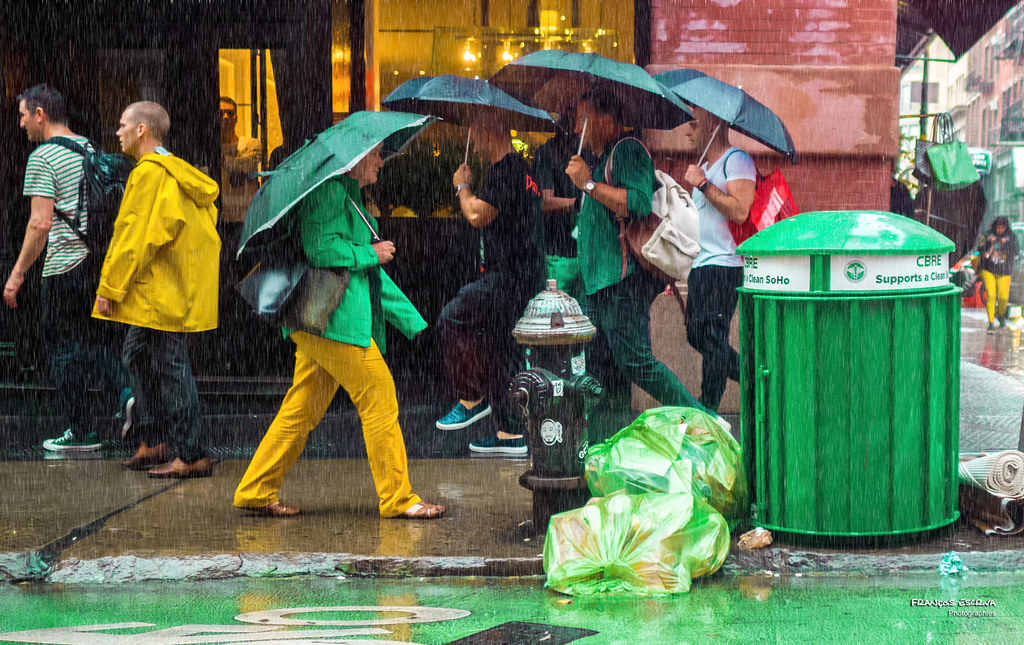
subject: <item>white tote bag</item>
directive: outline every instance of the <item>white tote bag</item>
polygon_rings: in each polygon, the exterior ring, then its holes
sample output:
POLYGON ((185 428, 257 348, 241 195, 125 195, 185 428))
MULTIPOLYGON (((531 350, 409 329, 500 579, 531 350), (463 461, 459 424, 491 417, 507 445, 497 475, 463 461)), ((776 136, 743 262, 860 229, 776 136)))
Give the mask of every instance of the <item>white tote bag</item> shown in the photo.
POLYGON ((654 192, 652 203, 652 212, 661 218, 661 222, 642 249, 643 256, 667 274, 679 281, 686 282, 694 261, 700 251, 699 241, 699 217, 697 208, 689 193, 669 175, 657 169, 655 174, 662 187, 654 192))

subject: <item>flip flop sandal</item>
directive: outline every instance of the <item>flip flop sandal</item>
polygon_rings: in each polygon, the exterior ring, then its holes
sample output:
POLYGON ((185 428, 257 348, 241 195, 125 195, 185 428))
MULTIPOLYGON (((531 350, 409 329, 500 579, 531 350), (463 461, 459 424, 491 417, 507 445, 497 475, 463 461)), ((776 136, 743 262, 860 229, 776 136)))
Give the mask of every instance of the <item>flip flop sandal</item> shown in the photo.
POLYGON ((446 510, 443 506, 432 504, 420 503, 416 503, 404 512, 395 517, 399 519, 436 519, 441 517, 445 514, 446 510))

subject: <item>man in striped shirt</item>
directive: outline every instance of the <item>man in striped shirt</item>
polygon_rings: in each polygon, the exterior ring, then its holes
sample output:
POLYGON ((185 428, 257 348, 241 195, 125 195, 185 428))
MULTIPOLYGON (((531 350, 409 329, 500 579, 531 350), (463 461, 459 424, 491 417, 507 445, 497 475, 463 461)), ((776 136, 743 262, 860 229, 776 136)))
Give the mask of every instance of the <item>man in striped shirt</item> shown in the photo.
MULTIPOLYGON (((97 414, 95 397, 89 394, 89 387, 96 382, 126 411, 126 431, 130 418, 131 394, 127 375, 117 353, 118 341, 111 337, 109 328, 90 318, 96 285, 96 264, 104 258, 92 258, 84 243, 72 228, 57 215, 58 210, 74 219, 83 172, 83 157, 60 145, 44 143, 52 137, 66 137, 91 150, 92 146, 87 138, 75 134, 68 126, 63 97, 53 88, 45 84, 32 87, 19 96, 20 126, 25 130, 30 141, 42 143, 29 155, 23 194, 31 199, 31 214, 20 253, 4 287, 4 301, 11 308, 18 307, 17 297, 27 272, 45 250, 42 278, 43 331, 51 378, 57 390, 57 402, 68 426, 62 437, 45 441, 42 447, 54 451, 94 450, 101 447, 94 425, 97 414)), ((79 226, 85 232, 88 214, 82 214, 79 226)))

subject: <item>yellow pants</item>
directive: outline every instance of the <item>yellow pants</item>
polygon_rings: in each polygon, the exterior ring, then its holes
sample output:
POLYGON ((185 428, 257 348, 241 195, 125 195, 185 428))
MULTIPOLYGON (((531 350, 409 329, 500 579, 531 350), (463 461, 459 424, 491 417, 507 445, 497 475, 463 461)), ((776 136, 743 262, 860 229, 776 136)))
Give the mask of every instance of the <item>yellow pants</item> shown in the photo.
POLYGON ((990 323, 994 322, 996 310, 997 301, 998 299, 998 313, 1000 317, 1005 316, 1008 306, 1009 292, 1011 281, 1011 275, 997 275, 983 269, 980 273, 987 295, 987 309, 988 319, 990 323))
POLYGON ((376 344, 363 348, 296 331, 290 337, 297 345, 294 379, 278 413, 260 444, 235 493, 234 505, 243 508, 259 508, 276 502, 284 477, 297 460, 305 446, 308 433, 319 423, 340 386, 348 393, 360 416, 369 463, 379 500, 379 513, 384 517, 398 516, 422 500, 411 492, 404 441, 398 422, 398 406, 393 378, 376 344))

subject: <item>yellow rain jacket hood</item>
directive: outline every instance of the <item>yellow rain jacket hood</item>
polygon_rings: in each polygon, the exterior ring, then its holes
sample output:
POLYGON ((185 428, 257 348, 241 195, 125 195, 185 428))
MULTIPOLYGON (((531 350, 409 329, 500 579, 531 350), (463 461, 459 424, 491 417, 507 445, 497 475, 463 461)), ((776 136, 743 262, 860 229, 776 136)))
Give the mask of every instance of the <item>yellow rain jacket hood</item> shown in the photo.
POLYGON ((105 318, 94 307, 93 316, 137 326, 173 332, 197 332, 217 328, 220 239, 216 229, 217 211, 213 203, 220 192, 217 183, 186 162, 170 154, 151 153, 142 157, 129 177, 101 274, 97 295, 113 300, 112 317, 105 318))

